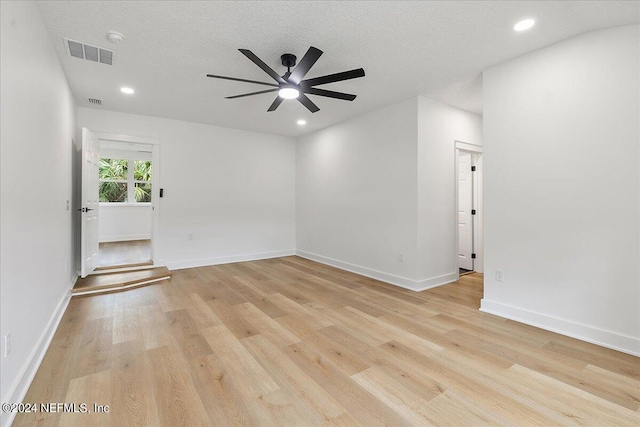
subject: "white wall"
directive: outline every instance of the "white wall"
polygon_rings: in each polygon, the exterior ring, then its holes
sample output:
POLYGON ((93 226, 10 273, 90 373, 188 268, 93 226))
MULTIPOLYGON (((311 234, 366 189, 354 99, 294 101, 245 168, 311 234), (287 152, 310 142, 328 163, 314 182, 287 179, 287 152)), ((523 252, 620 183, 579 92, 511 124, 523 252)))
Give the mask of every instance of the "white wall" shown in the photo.
POLYGON ((164 197, 160 199, 160 231, 158 253, 154 255, 155 260, 172 268, 182 268, 219 263, 284 255, 295 253, 295 139, 180 121, 92 109, 78 108, 78 125, 100 132, 160 138, 160 188, 164 188, 164 197), (187 238, 193 233, 193 241, 187 238))
MULTIPOLYGON (((458 216, 456 210, 456 188, 457 182, 455 148, 455 141, 459 141, 482 146, 482 119, 479 115, 467 112, 424 97, 418 97, 418 124, 418 246, 418 269, 417 276, 422 288, 457 280, 458 274, 457 232, 458 224, 458 216)), ((482 272, 482 260, 478 259, 477 268, 482 272)))
POLYGON ((380 273, 389 281, 408 286, 415 277, 416 260, 417 182, 417 99, 412 99, 349 120, 298 138, 296 191, 297 217, 297 249, 302 255, 326 262, 341 262, 343 267, 369 275, 380 273), (405 253, 405 262, 398 261, 400 252, 405 253))
MULTIPOLYGON (((20 402, 36 369, 68 300, 75 272, 72 185, 72 158, 75 150, 74 141, 76 109, 74 100, 36 4, 31 2, 1 2, 0 93, 1 129, 0 161, 1 165, 0 217, 1 233, 0 252, 1 336, 11 332, 11 353, 4 359, 4 338, 2 342, 0 386, 2 402, 20 402)), ((2 425, 8 425, 12 417, 2 412, 2 425)))
POLYGON ((489 69, 484 73, 485 189, 485 295, 482 305, 483 310, 640 355, 640 186, 639 31, 637 25, 587 33, 489 69), (504 269, 504 282, 495 281, 495 269, 504 269))
POLYGON ((297 154, 297 248, 300 255, 416 290, 449 282, 457 278, 455 191, 455 139, 481 144, 481 117, 429 99, 420 97, 389 106, 299 138, 297 154), (404 262, 400 262, 400 253, 404 254, 404 262))
POLYGON ((152 213, 151 206, 147 204, 111 203, 101 203, 99 207, 100 211, 99 222, 99 242, 110 242, 140 240, 150 239, 152 232, 152 213))

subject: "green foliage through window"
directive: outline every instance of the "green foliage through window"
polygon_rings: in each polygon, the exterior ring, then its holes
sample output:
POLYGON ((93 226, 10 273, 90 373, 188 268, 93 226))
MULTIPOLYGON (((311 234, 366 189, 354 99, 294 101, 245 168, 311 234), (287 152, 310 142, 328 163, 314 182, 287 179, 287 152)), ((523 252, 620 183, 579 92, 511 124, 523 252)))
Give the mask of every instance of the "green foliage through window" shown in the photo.
POLYGON ((136 202, 151 202, 151 179, 152 167, 150 161, 134 161, 134 179, 135 183, 134 190, 134 195, 136 202))
POLYGON ((101 158, 99 168, 99 194, 100 202, 107 202, 124 203, 129 201, 142 202, 151 202, 151 190, 152 166, 150 161, 130 161, 122 159, 113 159, 101 158), (129 195, 129 191, 134 192, 129 195))

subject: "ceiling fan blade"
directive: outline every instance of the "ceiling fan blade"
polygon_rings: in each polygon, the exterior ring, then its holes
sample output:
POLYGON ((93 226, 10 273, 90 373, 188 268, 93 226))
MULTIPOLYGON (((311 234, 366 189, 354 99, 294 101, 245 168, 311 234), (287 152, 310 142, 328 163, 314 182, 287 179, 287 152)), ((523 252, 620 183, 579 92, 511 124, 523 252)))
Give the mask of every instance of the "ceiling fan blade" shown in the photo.
POLYGON ((268 112, 275 111, 278 107, 283 101, 284 99, 279 96, 277 96, 273 103, 271 105, 267 110, 268 112))
POLYGON ((304 105, 307 109, 313 113, 314 113, 320 110, 319 107, 310 100, 307 96, 302 93, 300 93, 297 99, 298 101, 304 105))
POLYGON ((323 53, 322 51, 312 46, 311 46, 305 54, 301 61, 300 61, 291 74, 288 79, 288 81, 293 83, 298 84, 323 53))
POLYGON ((280 90, 277 88, 273 89, 272 89, 261 91, 260 91, 249 93, 238 95, 233 96, 225 97, 225 99, 233 99, 238 98, 255 95, 273 92, 280 90))
POLYGON ((303 89, 303 92, 313 95, 323 96, 331 98, 339 99, 343 100, 352 101, 356 98, 356 95, 338 92, 316 88, 310 88, 303 89))
POLYGON ((361 68, 352 70, 319 77, 304 80, 300 82, 300 86, 307 87, 324 84, 347 80, 361 77, 365 76, 365 71, 361 68))
POLYGON ((279 83, 286 83, 284 79, 265 63, 252 52, 247 49, 238 49, 242 53, 264 71, 268 74, 276 81, 279 83))
POLYGON ((229 80, 244 82, 258 84, 276 87, 279 87, 279 85, 271 83, 257 81, 238 78, 223 76, 217 75, 207 74, 207 77, 222 79, 229 80))

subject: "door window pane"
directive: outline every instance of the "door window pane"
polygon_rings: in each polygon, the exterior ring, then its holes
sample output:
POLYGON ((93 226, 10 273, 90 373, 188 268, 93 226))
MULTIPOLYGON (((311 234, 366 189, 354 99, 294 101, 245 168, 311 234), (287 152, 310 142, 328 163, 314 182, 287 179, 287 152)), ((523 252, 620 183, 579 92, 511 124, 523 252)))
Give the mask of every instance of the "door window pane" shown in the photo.
POLYGON ((100 158, 99 175, 99 180, 128 180, 128 161, 123 159, 114 159, 100 158))
POLYGON ((134 163, 134 181, 151 181, 152 173, 151 161, 140 161, 136 160, 134 163))
POLYGON ((135 189, 134 187, 135 195, 135 202, 151 202, 151 183, 135 183, 135 189))
POLYGON ((99 184, 99 192, 100 202, 127 202, 127 183, 123 182, 107 181, 101 181, 99 184))

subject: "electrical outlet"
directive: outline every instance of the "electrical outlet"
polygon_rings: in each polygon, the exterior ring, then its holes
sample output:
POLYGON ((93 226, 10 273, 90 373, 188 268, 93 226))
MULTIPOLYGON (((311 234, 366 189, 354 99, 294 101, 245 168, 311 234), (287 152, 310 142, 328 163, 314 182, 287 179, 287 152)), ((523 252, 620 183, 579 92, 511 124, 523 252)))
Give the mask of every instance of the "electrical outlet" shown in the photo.
POLYGON ((66 211, 69 211, 70 209, 70 201, 68 200, 66 200, 66 211))
POLYGON ((10 354, 11 350, 11 335, 12 334, 8 333, 4 336, 4 348, 5 346, 4 356, 5 358, 10 354))
POLYGON ((497 269, 495 275, 496 280, 500 282, 503 282, 504 280, 504 270, 501 270, 497 269))
POLYGON ((308 243, 311 244, 312 243, 312 239, 311 236, 308 236, 308 243))
POLYGON ((194 234, 192 233, 188 233, 188 237, 187 235, 188 240, 194 240, 194 234))
POLYGON ((401 262, 405 262, 405 254, 401 252, 399 255, 399 261, 401 262))

